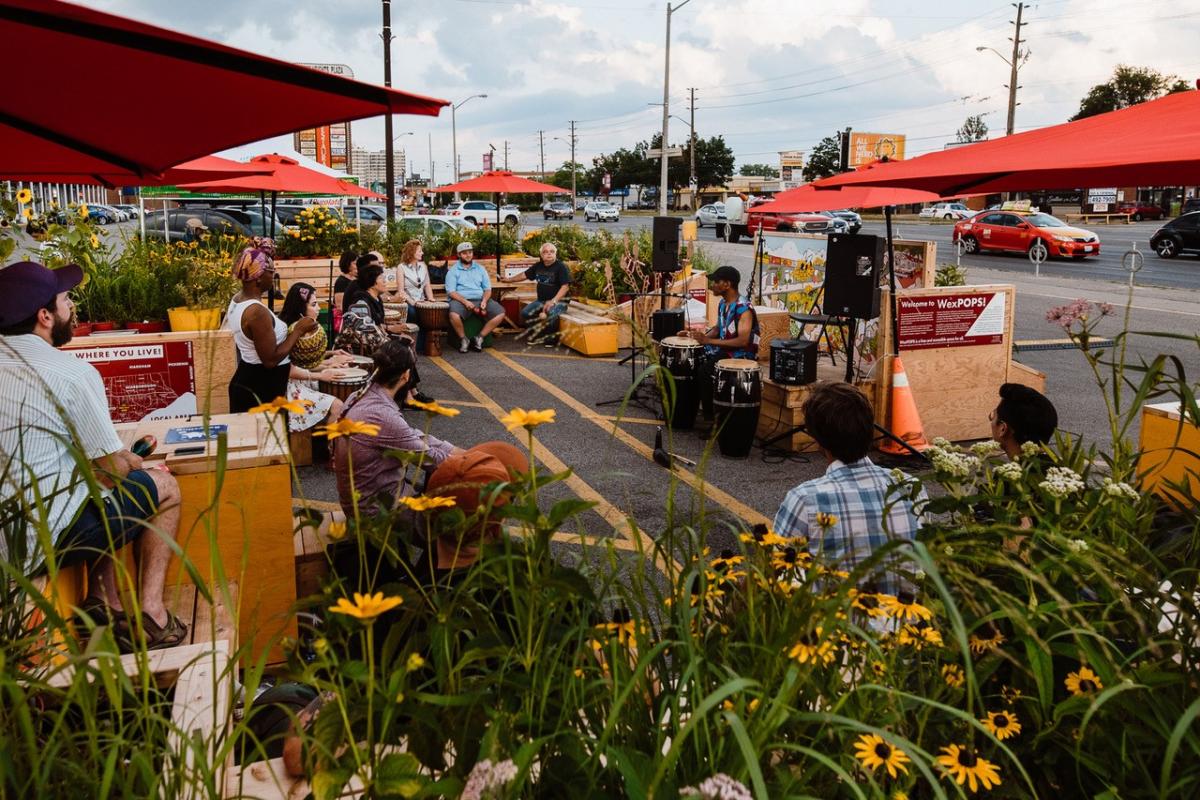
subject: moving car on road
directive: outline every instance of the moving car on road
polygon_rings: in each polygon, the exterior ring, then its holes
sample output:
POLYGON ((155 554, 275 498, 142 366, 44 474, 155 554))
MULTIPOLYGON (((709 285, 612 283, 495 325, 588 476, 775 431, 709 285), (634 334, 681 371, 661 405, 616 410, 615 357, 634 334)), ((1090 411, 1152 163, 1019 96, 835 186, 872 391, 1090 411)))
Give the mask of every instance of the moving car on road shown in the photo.
POLYGON ((600 201, 595 201, 587 204, 584 209, 584 217, 585 221, 594 221, 598 222, 609 221, 615 222, 619 220, 619 209, 615 206, 609 203, 600 201))
POLYGON ((846 209, 836 210, 826 212, 837 218, 843 220, 848 224, 849 228, 848 232, 855 235, 862 227, 862 219, 859 213, 846 209))
POLYGON ((568 219, 574 219, 574 210, 570 202, 550 202, 545 205, 543 209, 543 215, 545 220, 566 218, 568 219))
POLYGON ((975 213, 960 202, 942 202, 921 209, 918 217, 950 220, 954 219, 963 220, 975 213))
MULTIPOLYGON (((847 233, 850 227, 846 221, 824 213, 762 213, 753 206, 747 209, 742 198, 728 198, 725 204, 726 218, 715 223, 716 236, 734 244, 742 237, 752 237, 760 226, 765 231, 794 232, 817 234, 847 233)), ((757 206, 767 202, 765 198, 754 202, 757 206)))
POLYGON ((718 202, 701 206, 695 213, 695 218, 698 228, 702 228, 706 225, 714 226, 725 218, 725 204, 718 202))
MULTIPOLYGON (((497 217, 497 206, 489 201, 468 200, 451 202, 444 207, 444 215, 459 217, 477 227, 482 225, 495 224, 497 217)), ((519 210, 512 208, 505 208, 500 211, 500 221, 505 225, 516 226, 520 224, 521 218, 519 210)))
POLYGON ((1039 212, 1005 211, 984 211, 967 220, 958 222, 954 228, 952 241, 963 243, 964 252, 971 253, 994 250, 999 251, 1028 252, 1042 242, 1050 257, 1061 256, 1079 259, 1100 254, 1100 240, 1094 232, 1069 226, 1051 215, 1039 212))
POLYGON ((1131 202, 1118 204, 1117 209, 1117 213, 1124 214, 1129 214, 1132 221, 1140 221, 1144 219, 1157 220, 1161 219, 1166 216, 1162 208, 1147 202, 1131 202))
POLYGON ((1187 252, 1200 254, 1200 210, 1183 215, 1169 222, 1153 234, 1150 239, 1151 248, 1162 258, 1172 258, 1187 252))

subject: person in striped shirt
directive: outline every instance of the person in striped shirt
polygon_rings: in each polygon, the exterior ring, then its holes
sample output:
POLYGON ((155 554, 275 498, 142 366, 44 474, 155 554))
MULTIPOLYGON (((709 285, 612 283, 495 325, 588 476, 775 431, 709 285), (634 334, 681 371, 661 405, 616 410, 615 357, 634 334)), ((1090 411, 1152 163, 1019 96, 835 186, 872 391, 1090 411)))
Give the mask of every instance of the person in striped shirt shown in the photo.
POLYGON ((89 594, 81 609, 94 625, 110 624, 122 648, 129 648, 135 627, 143 629, 149 648, 174 646, 184 640, 187 628, 163 606, 163 588, 180 517, 180 492, 177 481, 163 469, 142 469, 142 459, 124 447, 111 421, 104 385, 95 366, 59 348, 71 340, 73 304, 67 293, 82 281, 82 269, 72 264, 53 270, 29 260, 0 268, 0 497, 6 522, 23 518, 26 526, 4 525, 18 534, 0 540, 0 556, 32 575, 44 573, 51 558, 58 568, 80 563, 89 564, 89 594), (113 558, 116 551, 135 540, 139 549, 141 621, 136 626, 122 605, 113 558))

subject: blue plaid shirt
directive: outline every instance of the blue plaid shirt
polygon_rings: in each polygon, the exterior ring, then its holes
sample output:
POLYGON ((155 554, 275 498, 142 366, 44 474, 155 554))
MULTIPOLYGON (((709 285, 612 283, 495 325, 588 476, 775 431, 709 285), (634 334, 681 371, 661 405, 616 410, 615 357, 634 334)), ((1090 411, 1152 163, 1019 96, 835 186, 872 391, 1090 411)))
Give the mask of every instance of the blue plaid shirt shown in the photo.
MULTIPOLYGON (((868 457, 849 464, 834 460, 823 476, 800 484, 787 493, 775 517, 774 530, 778 535, 788 537, 807 537, 810 552, 830 567, 850 570, 891 539, 913 540, 922 522, 911 501, 888 489, 895 483, 888 471, 873 464, 868 457), (821 512, 835 516, 837 521, 825 531, 817 522, 816 515, 821 512)), ((894 572, 883 572, 874 578, 877 591, 895 595, 902 591, 914 592, 910 583, 894 572)), ((917 502, 921 504, 927 499, 923 489, 917 502)))

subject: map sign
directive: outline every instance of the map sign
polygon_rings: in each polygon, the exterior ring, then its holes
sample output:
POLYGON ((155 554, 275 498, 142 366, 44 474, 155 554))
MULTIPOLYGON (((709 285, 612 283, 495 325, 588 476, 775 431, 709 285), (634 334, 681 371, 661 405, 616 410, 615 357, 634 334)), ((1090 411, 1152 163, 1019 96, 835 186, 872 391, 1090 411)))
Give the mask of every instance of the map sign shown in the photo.
POLYGON ((947 294, 930 297, 907 297, 898 294, 899 343, 901 351, 907 350, 1002 344, 1005 325, 1005 294, 1001 292, 947 294))
POLYGON ((73 349, 74 355, 94 365, 100 373, 108 400, 111 418, 115 422, 134 422, 149 418, 165 418, 182 417, 197 413, 194 360, 191 340, 147 344, 106 345, 73 349))

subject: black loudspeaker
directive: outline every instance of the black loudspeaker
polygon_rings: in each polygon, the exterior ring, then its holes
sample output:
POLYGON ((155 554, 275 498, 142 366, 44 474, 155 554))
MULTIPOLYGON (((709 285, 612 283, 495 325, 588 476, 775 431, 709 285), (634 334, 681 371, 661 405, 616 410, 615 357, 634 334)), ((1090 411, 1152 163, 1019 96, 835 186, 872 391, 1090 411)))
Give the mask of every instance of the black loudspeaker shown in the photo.
POLYGON ((769 373, 771 381, 781 384, 794 385, 810 384, 816 380, 817 364, 817 342, 800 339, 774 339, 770 345, 769 373))
POLYGON ((654 341, 661 341, 665 338, 679 334, 685 328, 684 310, 680 308, 655 310, 651 316, 651 336, 654 341))
POLYGON ((674 272, 679 270, 679 254, 680 230, 683 220, 678 217, 667 217, 655 216, 653 220, 653 228, 652 232, 654 244, 652 259, 652 270, 656 272, 674 272))
POLYGON ((835 234, 828 237, 828 243, 822 311, 826 314, 867 320, 877 318, 880 312, 880 273, 884 265, 884 238, 871 235, 835 234))

